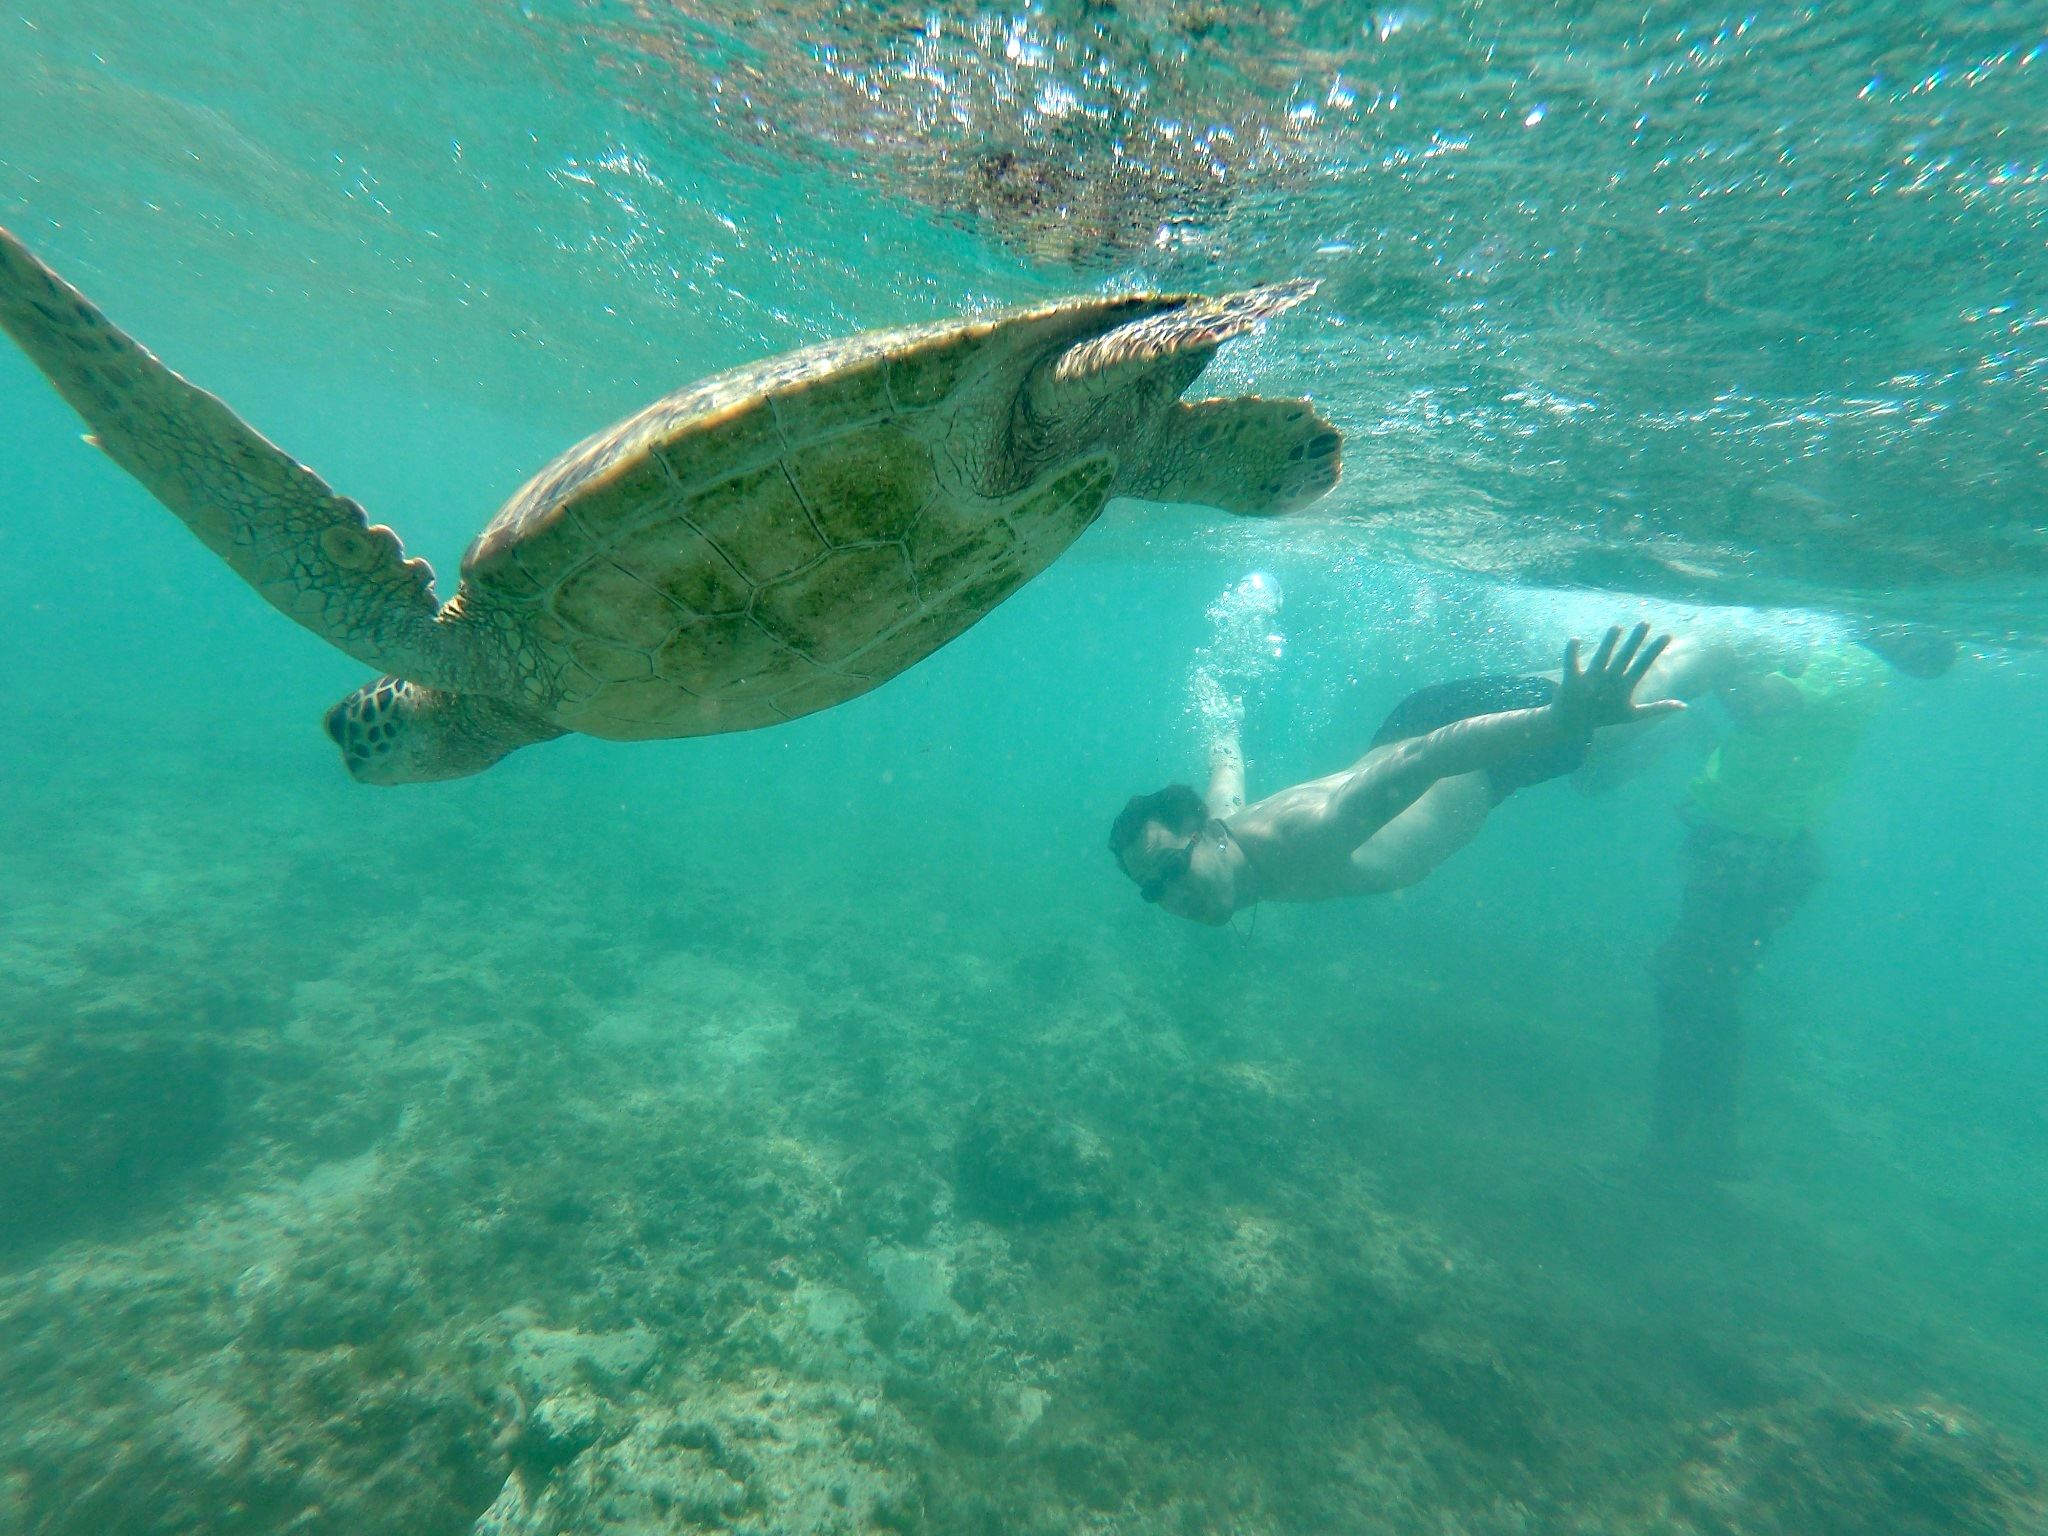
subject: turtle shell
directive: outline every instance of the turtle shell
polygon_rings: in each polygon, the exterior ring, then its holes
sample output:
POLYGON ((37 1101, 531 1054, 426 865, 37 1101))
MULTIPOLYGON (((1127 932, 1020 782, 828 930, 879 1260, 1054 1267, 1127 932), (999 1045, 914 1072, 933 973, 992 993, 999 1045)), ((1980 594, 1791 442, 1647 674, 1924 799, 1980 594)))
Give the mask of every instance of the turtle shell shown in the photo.
POLYGON ((513 634, 554 724, 614 740, 689 735, 772 724, 841 702, 896 674, 958 635, 1047 565, 1096 517, 1112 492, 1116 461, 1103 451, 1053 459, 1020 485, 1002 461, 1013 409, 1036 364, 1083 339, 1177 301, 1141 296, 1076 301, 988 319, 877 332, 816 346, 722 374, 670 396, 564 454, 519 491, 472 545, 463 562, 465 607, 513 634))

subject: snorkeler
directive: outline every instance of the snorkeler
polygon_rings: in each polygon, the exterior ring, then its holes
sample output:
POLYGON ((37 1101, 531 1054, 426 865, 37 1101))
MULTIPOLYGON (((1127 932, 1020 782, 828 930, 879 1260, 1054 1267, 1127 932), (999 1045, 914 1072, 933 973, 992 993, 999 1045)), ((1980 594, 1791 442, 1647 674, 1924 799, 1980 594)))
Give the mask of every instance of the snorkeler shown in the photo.
POLYGON ((1658 1182, 1709 1183, 1734 1177, 1738 1170, 1737 1108, 1744 1033, 1740 996, 1772 940, 1808 901, 1825 874, 1813 829, 1844 784, 1853 754, 1882 699, 1887 668, 1921 679, 1941 676, 1956 658, 1954 642, 1913 626, 1862 629, 1855 645, 1835 644, 1765 662, 1726 643, 1676 648, 1661 682, 1691 696, 1710 689, 1725 707, 1731 727, 1693 781, 1680 813, 1688 828, 1683 853, 1685 875, 1679 917, 1657 952, 1653 968, 1660 1040, 1645 1171, 1658 1182))
POLYGON ((1632 695, 1670 644, 1641 624, 1624 638, 1619 627, 1610 630, 1587 666, 1581 668, 1579 641, 1569 642, 1557 681, 1542 675, 1478 677, 1425 688, 1401 702, 1382 724, 1364 758, 1339 773, 1291 787, 1245 807, 1243 762, 1234 739, 1212 747, 1209 795, 1179 784, 1130 800, 1111 828, 1110 851, 1144 899, 1190 921, 1216 926, 1260 901, 1307 902, 1391 891, 1419 881, 1475 835, 1493 809, 1517 789, 1571 773, 1586 756, 1595 731, 1638 726, 1686 707, 1675 697, 1637 704, 1632 695))

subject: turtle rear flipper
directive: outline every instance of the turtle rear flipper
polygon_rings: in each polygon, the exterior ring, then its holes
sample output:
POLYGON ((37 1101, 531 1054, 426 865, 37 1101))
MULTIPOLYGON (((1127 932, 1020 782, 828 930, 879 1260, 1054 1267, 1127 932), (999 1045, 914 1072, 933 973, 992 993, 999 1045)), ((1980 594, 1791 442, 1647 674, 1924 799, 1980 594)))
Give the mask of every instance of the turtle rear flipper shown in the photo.
POLYGON ((1341 474, 1341 433, 1306 400, 1275 400, 1249 397, 1177 404, 1158 428, 1148 457, 1124 471, 1117 492, 1162 501, 1207 505, 1238 515, 1281 515, 1304 508, 1335 486, 1341 474))
POLYGON ((425 560, 407 558, 390 528, 369 525, 362 509, 260 435, 215 397, 187 382, 122 331, 6 231, 0 229, 0 323, 91 428, 90 440, 140 482, 272 605, 348 654, 374 667, 429 682, 471 682, 468 649, 448 625, 437 624, 432 570, 425 560))

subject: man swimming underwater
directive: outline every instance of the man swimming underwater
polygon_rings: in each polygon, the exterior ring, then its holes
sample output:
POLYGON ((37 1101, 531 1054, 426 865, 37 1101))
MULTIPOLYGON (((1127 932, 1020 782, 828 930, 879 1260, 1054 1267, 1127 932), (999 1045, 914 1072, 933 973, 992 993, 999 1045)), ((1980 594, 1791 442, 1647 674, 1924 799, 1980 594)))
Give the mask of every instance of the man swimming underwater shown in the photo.
POLYGON ((1417 882, 1474 836, 1493 809, 1518 788, 1571 773, 1586 757, 1595 731, 1636 727, 1686 708, 1677 698, 1637 704, 1632 695, 1670 643, 1641 624, 1626 636, 1612 628, 1583 669, 1577 639, 1568 644, 1560 677, 1514 675, 1471 678, 1425 688, 1403 700, 1382 724, 1364 758, 1341 772, 1288 788, 1246 807, 1242 758, 1233 740, 1216 743, 1208 797, 1182 784, 1131 799, 1113 825, 1109 848, 1144 899, 1190 921, 1221 927, 1236 912, 1262 901, 1309 902, 1394 890, 1417 882))

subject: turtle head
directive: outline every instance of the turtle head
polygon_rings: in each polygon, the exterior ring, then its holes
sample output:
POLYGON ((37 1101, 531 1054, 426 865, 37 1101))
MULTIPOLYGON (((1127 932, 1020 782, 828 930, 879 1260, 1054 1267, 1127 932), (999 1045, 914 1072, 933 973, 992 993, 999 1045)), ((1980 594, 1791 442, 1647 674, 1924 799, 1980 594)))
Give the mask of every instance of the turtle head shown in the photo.
POLYGON ((515 748, 562 733, 558 730, 494 699, 427 688, 388 675, 353 692, 327 711, 324 727, 341 752, 347 770, 358 782, 381 785, 435 781, 472 775, 486 769, 515 748))

